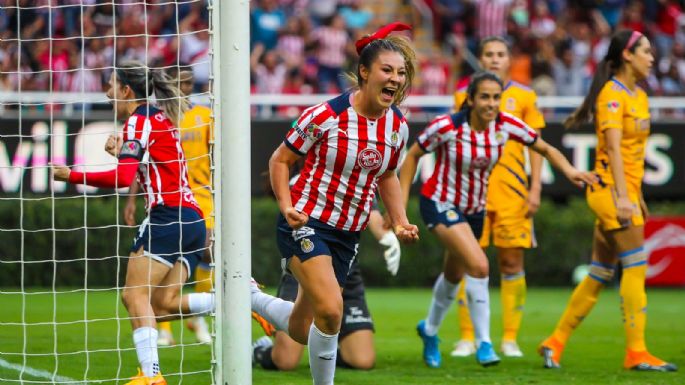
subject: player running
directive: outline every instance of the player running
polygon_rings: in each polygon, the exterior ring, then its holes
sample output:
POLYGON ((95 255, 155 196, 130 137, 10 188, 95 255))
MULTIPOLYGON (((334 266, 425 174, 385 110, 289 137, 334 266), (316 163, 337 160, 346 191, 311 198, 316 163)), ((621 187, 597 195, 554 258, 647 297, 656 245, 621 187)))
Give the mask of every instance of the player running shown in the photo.
MULTIPOLYGON (((491 240, 497 249, 497 258, 501 275, 501 296, 503 323, 503 334, 500 347, 504 357, 523 357, 517 342, 526 296, 526 284, 524 268, 524 249, 536 247, 532 216, 536 213, 540 205, 542 156, 534 151, 527 151, 524 145, 512 139, 505 144, 501 157, 493 169, 489 179, 483 233, 480 239, 480 246, 487 249, 491 240), (525 168, 527 153, 530 160, 530 181, 527 176, 525 168)), ((489 37, 481 41, 479 49, 479 60, 482 68, 497 75, 505 85, 501 97, 500 110, 508 113, 523 121, 530 127, 538 131, 545 127, 543 115, 536 106, 537 95, 534 90, 509 79, 511 52, 506 40, 500 37, 489 37)), ((461 338, 455 345, 452 356, 466 356, 475 353, 474 333, 466 300, 465 281, 461 280, 457 296, 458 314, 461 338)), ((455 92, 455 110, 459 110, 467 98, 465 86, 455 92)))
POLYGON ((571 334, 594 307, 601 289, 612 280, 617 262, 621 264, 623 269, 620 284, 621 308, 626 338, 626 353, 623 368, 641 371, 676 371, 677 367, 650 354, 647 350, 644 335, 646 320, 647 300, 644 287, 647 268, 647 253, 644 247, 644 223, 648 212, 641 190, 644 167, 645 146, 650 132, 650 117, 647 93, 635 83, 647 78, 654 62, 651 45, 647 37, 636 31, 624 30, 614 34, 604 59, 599 63, 588 94, 579 108, 564 122, 567 127, 575 127, 593 118, 597 136, 595 171, 599 178, 599 183, 587 188, 586 195, 588 204, 597 217, 593 238, 592 261, 589 274, 575 289, 566 308, 553 333, 539 346, 539 352, 544 358, 544 367, 559 368, 561 356, 571 334))
POLYGON ((127 265, 126 282, 122 294, 122 300, 129 314, 133 332, 133 338, 140 367, 137 375, 126 385, 167 385, 162 375, 158 357, 156 319, 176 319, 182 314, 200 313, 203 309, 213 307, 213 297, 206 293, 197 293, 181 296, 182 286, 201 258, 205 247, 205 221, 188 183, 187 164, 181 147, 178 123, 188 106, 173 80, 160 70, 152 70, 139 62, 126 62, 116 68, 110 77, 107 95, 114 105, 116 119, 125 121, 122 137, 111 136, 105 145, 105 150, 119 159, 116 169, 103 172, 78 172, 63 166, 53 166, 52 170, 55 180, 104 188, 118 188, 129 187, 136 177, 146 199, 146 216, 135 237, 127 265), (154 94, 161 109, 148 104, 148 98, 154 94))
POLYGON ((487 258, 476 240, 481 236, 485 212, 485 202, 489 173, 502 155, 504 145, 509 140, 518 141, 544 156, 575 185, 590 184, 595 180, 593 174, 581 172, 574 168, 559 151, 542 140, 535 131, 517 118, 499 110, 503 88, 501 80, 494 73, 484 72, 473 76, 467 91, 467 102, 459 113, 437 117, 421 133, 409 150, 400 171, 400 181, 405 205, 408 200, 409 191, 420 157, 429 152, 436 151, 436 163, 433 174, 421 188, 420 209, 424 221, 446 249, 442 274, 436 280, 427 318, 418 323, 417 330, 424 344, 423 360, 430 367, 439 367, 441 363, 437 332, 455 296, 461 275, 460 265, 464 265, 468 305, 475 334, 477 362, 484 366, 496 365, 500 360, 492 347, 490 336, 490 309, 488 288, 489 266, 487 258))
POLYGON ((396 170, 408 133, 408 125, 397 105, 404 100, 414 77, 415 53, 406 39, 394 36, 386 37, 391 31, 410 28, 402 23, 393 23, 356 42, 360 57, 356 75, 357 87, 335 98, 307 109, 293 125, 285 140, 273 154, 269 164, 272 187, 281 211, 277 232, 277 241, 286 267, 297 279, 300 289, 294 304, 261 292, 253 284, 252 309, 296 341, 309 346, 310 367, 314 385, 333 384, 343 305, 341 290, 357 252, 360 231, 366 227, 371 204, 377 187, 397 236, 404 243, 418 240, 418 228, 408 223, 402 202, 396 170), (304 166, 292 190, 288 184, 290 167, 302 156, 306 157, 304 166))

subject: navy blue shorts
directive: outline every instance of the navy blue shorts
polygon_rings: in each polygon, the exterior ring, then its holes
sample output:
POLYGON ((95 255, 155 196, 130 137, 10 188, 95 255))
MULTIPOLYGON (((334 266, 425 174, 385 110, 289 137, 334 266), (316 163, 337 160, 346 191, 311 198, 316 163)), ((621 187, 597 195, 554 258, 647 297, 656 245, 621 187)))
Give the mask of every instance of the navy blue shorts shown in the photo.
POLYGON ((429 229, 433 229, 437 224, 442 224, 448 227, 460 223, 468 223, 477 240, 482 236, 485 210, 474 214, 468 215, 463 214, 459 209, 452 204, 448 203, 443 203, 437 202, 420 195, 420 211, 423 221, 429 229))
POLYGON ((279 215, 277 226, 277 242, 279 250, 287 266, 291 257, 296 256, 303 262, 310 258, 321 255, 331 255, 336 278, 340 286, 344 286, 352 263, 357 253, 360 236, 360 232, 340 230, 310 217, 306 225, 297 230, 293 230, 288 224, 283 215, 279 215))
POLYGON ((177 261, 181 261, 186 267, 190 276, 203 256, 205 251, 206 226, 204 220, 197 211, 186 207, 175 207, 157 206, 152 209, 149 215, 141 224, 135 237, 131 251, 136 252, 143 246, 145 255, 172 268, 177 261))

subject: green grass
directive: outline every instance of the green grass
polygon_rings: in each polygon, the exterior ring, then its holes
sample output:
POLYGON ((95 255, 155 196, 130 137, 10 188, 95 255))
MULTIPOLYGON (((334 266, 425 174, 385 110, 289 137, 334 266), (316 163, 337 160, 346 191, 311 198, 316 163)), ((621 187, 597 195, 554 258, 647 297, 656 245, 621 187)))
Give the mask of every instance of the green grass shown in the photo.
MULTIPOLYGON (((622 367, 624 338, 619 310, 619 299, 616 290, 610 289, 603 293, 597 306, 571 340, 564 354, 563 369, 556 371, 542 369, 539 357, 534 353, 536 345, 551 332, 570 295, 570 289, 530 289, 519 343, 527 356, 520 359, 505 359, 498 367, 480 368, 472 357, 456 359, 448 355, 457 335, 454 311, 447 317, 440 333, 442 340, 443 368, 427 369, 420 360, 421 345, 414 329, 417 321, 426 315, 431 293, 426 289, 373 289, 368 291, 368 298, 376 326, 377 366, 371 371, 337 370, 336 385, 418 384, 609 384, 684 384, 684 373, 639 373, 624 371, 622 367)), ((56 317, 53 308, 53 295, 26 295, 26 323, 48 323, 26 327, 5 324, 22 322, 22 296, 0 294, 0 360, 21 365, 23 356, 6 353, 27 351, 26 366, 52 373, 57 366, 57 375, 78 379, 103 380, 131 376, 137 364, 128 322, 96 321, 116 316, 115 307, 119 300, 110 292, 90 292, 87 299, 88 313, 84 312, 85 296, 81 293, 56 294, 56 317), (72 352, 56 361, 52 355, 53 351, 72 352), (83 318, 89 318, 87 333, 82 322, 83 318), (52 321, 73 323, 53 326, 52 321), (117 346, 125 350, 117 353, 117 346), (110 349, 115 351, 92 352, 110 349)), ((685 368, 685 343, 682 320, 685 315, 685 293, 681 290, 649 290, 649 314, 647 338, 652 352, 685 368)), ((208 371, 211 354, 209 346, 179 345, 159 350, 164 373, 201 372, 182 376, 167 375, 168 384, 210 384, 208 371)), ((305 357, 299 370, 287 374, 254 369, 253 384, 311 384, 305 357)), ((501 333, 501 323, 498 291, 492 290, 492 333, 497 346, 501 333)), ((0 366, 0 383, 17 383, 19 372, 0 366)), ((192 334, 175 325, 175 335, 189 345, 194 341, 192 334)), ((45 380, 25 374, 23 378, 26 384, 45 380)), ((125 309, 119 305, 119 316, 125 316, 125 309)), ((258 338, 260 330, 255 326, 254 336, 258 338)))

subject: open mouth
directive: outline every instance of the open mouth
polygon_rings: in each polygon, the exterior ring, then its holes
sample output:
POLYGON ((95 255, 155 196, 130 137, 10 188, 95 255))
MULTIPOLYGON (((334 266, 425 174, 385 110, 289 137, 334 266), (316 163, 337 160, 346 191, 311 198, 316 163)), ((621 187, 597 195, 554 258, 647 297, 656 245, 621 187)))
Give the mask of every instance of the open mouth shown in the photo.
POLYGON ((393 88, 385 87, 382 90, 382 95, 387 98, 392 99, 393 99, 395 94, 396 94, 397 90, 393 88))

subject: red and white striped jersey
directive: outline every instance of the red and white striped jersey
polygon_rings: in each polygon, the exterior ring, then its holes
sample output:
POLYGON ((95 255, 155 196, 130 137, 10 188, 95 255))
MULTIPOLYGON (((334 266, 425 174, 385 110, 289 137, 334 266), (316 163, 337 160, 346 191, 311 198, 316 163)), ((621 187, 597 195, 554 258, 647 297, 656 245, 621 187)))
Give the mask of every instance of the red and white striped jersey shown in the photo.
POLYGON ((425 197, 437 202, 452 204, 465 214, 472 214, 484 210, 489 176, 490 172, 501 156, 503 147, 507 140, 512 139, 527 145, 533 144, 537 139, 538 134, 521 120, 503 111, 483 132, 474 131, 468 123, 468 109, 455 114, 438 116, 422 131, 417 139, 418 145, 426 152, 436 151, 436 163, 432 176, 422 185, 421 194, 425 197))
POLYGON ((165 115, 163 111, 152 106, 140 105, 125 123, 123 136, 125 145, 127 141, 139 141, 143 152, 138 169, 138 181, 144 193, 148 210, 159 205, 174 207, 182 206, 192 208, 202 215, 188 182, 187 164, 181 144, 179 131, 165 115))
POLYGON ((296 209, 337 229, 351 231, 362 231, 366 226, 377 184, 377 178, 387 171, 396 169, 408 136, 408 124, 399 109, 393 105, 381 118, 373 120, 357 114, 351 104, 351 92, 346 92, 336 98, 309 108, 293 124, 284 142, 290 149, 301 155, 306 155, 305 163, 291 191, 291 198, 296 209))

